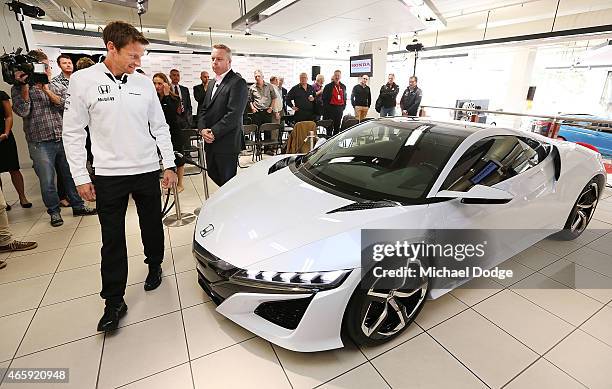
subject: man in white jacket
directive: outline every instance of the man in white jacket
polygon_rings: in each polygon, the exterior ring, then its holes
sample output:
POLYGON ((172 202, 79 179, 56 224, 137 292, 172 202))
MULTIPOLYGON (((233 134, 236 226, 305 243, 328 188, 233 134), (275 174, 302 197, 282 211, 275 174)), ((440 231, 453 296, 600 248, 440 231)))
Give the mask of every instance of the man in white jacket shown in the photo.
POLYGON ((107 303, 97 331, 109 331, 117 328, 121 317, 128 311, 123 297, 126 289, 128 267, 125 231, 125 217, 130 193, 137 207, 145 258, 150 269, 144 285, 146 291, 156 289, 161 283, 161 265, 164 253, 164 235, 162 222, 159 181, 159 163, 158 148, 161 153, 164 170, 162 186, 166 188, 176 183, 177 179, 170 133, 153 84, 147 77, 135 72, 148 42, 138 30, 127 23, 116 21, 107 25, 102 34, 108 52, 105 61, 77 72, 71 77, 63 120, 63 141, 74 182, 81 197, 89 201, 96 200, 102 235, 101 264, 102 290, 100 294, 107 303), (89 126, 92 153, 94 157, 95 178, 93 184, 86 168, 86 126, 89 126))

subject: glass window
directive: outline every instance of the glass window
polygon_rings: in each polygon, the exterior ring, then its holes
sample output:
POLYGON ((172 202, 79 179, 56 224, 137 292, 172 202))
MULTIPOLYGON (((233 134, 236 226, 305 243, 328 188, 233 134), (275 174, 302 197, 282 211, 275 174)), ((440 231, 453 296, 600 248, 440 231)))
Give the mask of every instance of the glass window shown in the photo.
POLYGON ((391 200, 406 203, 416 203, 426 195, 457 146, 465 139, 467 133, 439 128, 432 124, 415 123, 395 123, 391 121, 370 121, 349 129, 332 138, 322 146, 309 154, 293 170, 295 174, 324 189, 328 189, 336 193, 372 201, 391 200))
POLYGON ((496 136, 480 140, 467 150, 450 172, 441 189, 456 191, 467 191, 477 184, 491 186, 522 173, 542 162, 550 152, 550 145, 539 142, 530 138, 511 136, 496 136))

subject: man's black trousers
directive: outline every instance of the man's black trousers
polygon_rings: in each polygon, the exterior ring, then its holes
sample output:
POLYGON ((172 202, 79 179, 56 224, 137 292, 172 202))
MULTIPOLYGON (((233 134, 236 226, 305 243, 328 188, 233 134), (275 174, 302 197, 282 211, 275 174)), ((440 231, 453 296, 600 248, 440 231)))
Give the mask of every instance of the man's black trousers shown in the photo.
POLYGON ((109 303, 117 303, 123 300, 127 281, 128 265, 125 229, 125 219, 130 193, 136 205, 145 257, 145 263, 149 265, 159 265, 163 262, 164 250, 164 236, 161 209, 161 195, 158 171, 141 174, 125 176, 96 176, 94 182, 96 194, 96 202, 102 235, 101 264, 102 290, 100 294, 109 303))
POLYGON ((207 151, 205 154, 207 172, 209 177, 220 187, 223 185, 237 174, 238 154, 232 153, 216 153, 207 151))
POLYGON ((324 115, 324 119, 329 119, 333 120, 333 135, 338 134, 336 133, 340 132, 342 118, 343 116, 344 106, 341 106, 329 104, 325 106, 324 115))

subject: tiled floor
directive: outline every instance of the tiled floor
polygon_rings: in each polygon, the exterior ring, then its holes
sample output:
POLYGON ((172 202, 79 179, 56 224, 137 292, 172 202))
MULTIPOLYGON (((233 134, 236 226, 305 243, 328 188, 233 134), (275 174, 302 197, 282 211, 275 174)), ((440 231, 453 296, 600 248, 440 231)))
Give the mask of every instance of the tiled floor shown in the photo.
MULTIPOLYGON (((295 388, 546 388, 612 388, 612 232, 612 191, 607 189, 589 231, 573 242, 543 241, 503 264, 504 268, 512 268, 519 277, 506 285, 483 279, 472 282, 473 289, 462 287, 426 305, 415 323, 399 338, 379 347, 359 348, 349 343, 344 349, 308 354, 291 352, 270 344, 222 317, 197 284, 190 244, 193 226, 166 230, 165 278, 160 288, 146 294, 141 286, 146 274, 134 205, 128 209, 127 224, 130 275, 126 298, 130 311, 114 334, 105 334, 94 331, 104 304, 99 297, 99 225, 96 217, 74 218, 64 210, 65 224, 59 228, 51 228, 43 208, 33 171, 25 170, 29 196, 36 206, 28 211, 16 206, 9 214, 14 233, 21 238, 38 240, 39 248, 35 251, 1 255, 0 259, 8 258, 8 267, 0 272, 0 367, 70 367, 70 383, 59 388, 295 388)), ((189 178, 181 200, 186 211, 196 207, 204 196, 200 176, 189 178)), ((7 175, 3 175, 6 198, 13 204, 17 200, 7 175)))

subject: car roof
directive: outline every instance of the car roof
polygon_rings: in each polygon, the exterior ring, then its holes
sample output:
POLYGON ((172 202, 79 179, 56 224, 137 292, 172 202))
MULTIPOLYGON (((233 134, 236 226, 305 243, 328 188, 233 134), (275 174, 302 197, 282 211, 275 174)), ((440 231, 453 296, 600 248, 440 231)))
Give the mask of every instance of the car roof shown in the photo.
POLYGON ((391 125, 402 128, 414 128, 414 124, 417 123, 423 125, 432 125, 431 131, 442 130, 445 132, 449 131, 466 138, 471 135, 477 132, 492 128, 497 128, 485 124, 454 120, 435 120, 427 118, 418 117, 388 117, 384 118, 380 118, 375 120, 383 123, 387 122, 391 125))

